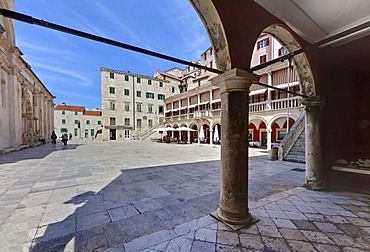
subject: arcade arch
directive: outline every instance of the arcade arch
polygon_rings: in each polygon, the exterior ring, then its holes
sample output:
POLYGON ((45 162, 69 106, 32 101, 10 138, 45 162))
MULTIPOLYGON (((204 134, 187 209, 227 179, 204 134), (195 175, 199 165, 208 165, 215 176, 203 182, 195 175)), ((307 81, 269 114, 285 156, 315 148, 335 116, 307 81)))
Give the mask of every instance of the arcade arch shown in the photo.
MULTIPOLYGON (((300 44, 282 24, 276 25, 277 21, 270 17, 264 20, 262 16, 258 16, 252 27, 252 22, 246 22, 245 34, 239 34, 237 29, 230 22, 230 15, 224 12, 218 12, 222 8, 217 1, 215 5, 220 9, 216 9, 212 1, 190 0, 201 18, 207 30, 216 53, 216 59, 221 70, 228 71, 212 80, 212 84, 218 86, 221 91, 221 115, 224 126, 222 133, 226 140, 222 142, 221 160, 222 164, 220 202, 218 210, 213 214, 215 218, 230 225, 241 227, 250 224, 252 220, 248 206, 248 159, 248 149, 245 141, 236 141, 232 136, 239 135, 248 141, 248 125, 242 125, 241 120, 249 122, 248 113, 235 113, 226 108, 230 108, 248 111, 248 95, 251 85, 259 81, 259 76, 249 72, 246 54, 253 51, 251 44, 255 45, 253 37, 257 38, 258 27, 265 27, 261 32, 270 34, 276 38, 290 53, 301 48, 300 44), (244 43, 243 51, 239 46, 244 43), (219 15, 222 14, 222 20, 219 15)), ((298 72, 300 84, 300 92, 308 97, 316 95, 315 85, 311 67, 304 52, 291 59, 298 72)), ((310 160, 306 160, 313 167, 307 167, 307 183, 311 189, 321 189, 324 185, 322 178, 322 171, 314 166, 321 163, 321 151, 310 148, 310 160)), ((316 126, 306 129, 306 141, 310 147, 315 146, 314 142, 320 139, 316 121, 311 124, 316 126)), ((306 106, 314 106, 318 108, 318 98, 304 100, 307 112, 305 117, 315 121, 318 109, 312 111, 306 106)), ((279 125, 279 118, 275 118, 273 125, 279 125)), ((265 122, 259 125, 260 129, 267 126, 265 122)), ((248 56, 251 63, 252 53, 248 56)), ((244 3, 246 8, 250 3, 244 3)))

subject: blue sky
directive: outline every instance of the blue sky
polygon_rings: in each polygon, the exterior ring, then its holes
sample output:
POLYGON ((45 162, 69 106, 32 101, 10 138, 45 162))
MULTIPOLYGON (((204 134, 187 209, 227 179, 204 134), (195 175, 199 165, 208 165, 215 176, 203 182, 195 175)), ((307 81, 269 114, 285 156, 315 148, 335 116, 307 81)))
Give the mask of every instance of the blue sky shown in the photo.
MULTIPOLYGON (((52 0, 15 0, 15 11, 20 12, 47 21, 157 52, 190 61, 199 59, 201 54, 210 46, 210 41, 202 23, 194 9, 187 0, 52 0)), ((104 67, 146 75, 153 76, 155 69, 166 70, 176 66, 185 67, 175 63, 89 40, 45 28, 16 21, 16 44, 24 54, 23 58, 29 63, 36 74, 53 95, 56 96, 55 105, 64 102, 70 105, 81 105, 89 109, 101 108, 100 99, 100 67, 104 67)))

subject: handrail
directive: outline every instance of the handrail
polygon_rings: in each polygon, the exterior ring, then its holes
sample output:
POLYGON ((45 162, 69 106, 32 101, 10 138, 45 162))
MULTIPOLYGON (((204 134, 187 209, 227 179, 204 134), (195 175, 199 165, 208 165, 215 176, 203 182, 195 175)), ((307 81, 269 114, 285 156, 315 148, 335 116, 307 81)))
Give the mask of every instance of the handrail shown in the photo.
POLYGON ((278 155, 278 159, 280 160, 284 160, 298 138, 304 129, 305 127, 305 111, 302 111, 300 115, 293 125, 289 131, 282 140, 279 146, 278 155))

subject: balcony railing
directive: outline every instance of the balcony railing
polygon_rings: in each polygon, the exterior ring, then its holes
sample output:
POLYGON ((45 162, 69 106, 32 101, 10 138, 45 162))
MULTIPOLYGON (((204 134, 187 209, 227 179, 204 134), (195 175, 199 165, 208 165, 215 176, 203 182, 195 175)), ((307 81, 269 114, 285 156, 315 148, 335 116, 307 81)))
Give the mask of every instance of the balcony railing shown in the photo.
POLYGON ((295 108, 300 106, 299 100, 302 98, 297 96, 295 97, 287 98, 275 100, 271 100, 270 104, 268 101, 267 101, 256 103, 249 104, 249 112, 258 112, 270 110, 274 110, 287 109, 289 105, 289 108, 295 108))
MULTIPOLYGON (((249 113, 277 110, 281 110, 289 108, 295 108, 301 106, 299 102, 299 100, 302 98, 297 96, 297 97, 286 98, 282 99, 267 101, 256 103, 249 104, 249 113)), ((220 116, 221 113, 221 109, 215 109, 211 110, 210 108, 210 110, 206 110, 196 111, 193 113, 184 114, 180 115, 172 116, 166 116, 166 121, 170 121, 190 119, 196 118, 220 116)))

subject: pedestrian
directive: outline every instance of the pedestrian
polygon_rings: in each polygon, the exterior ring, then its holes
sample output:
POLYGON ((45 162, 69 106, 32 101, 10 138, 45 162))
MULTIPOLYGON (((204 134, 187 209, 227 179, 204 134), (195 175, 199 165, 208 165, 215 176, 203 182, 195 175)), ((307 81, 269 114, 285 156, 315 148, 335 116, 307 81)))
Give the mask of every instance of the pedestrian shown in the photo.
POLYGON ((62 141, 64 145, 67 145, 68 140, 68 136, 67 133, 64 133, 62 136, 62 141))
POLYGON ((72 140, 72 135, 73 134, 69 133, 69 140, 72 140))
POLYGON ((52 141, 52 144, 56 144, 57 134, 56 136, 55 131, 52 131, 51 137, 52 141))

